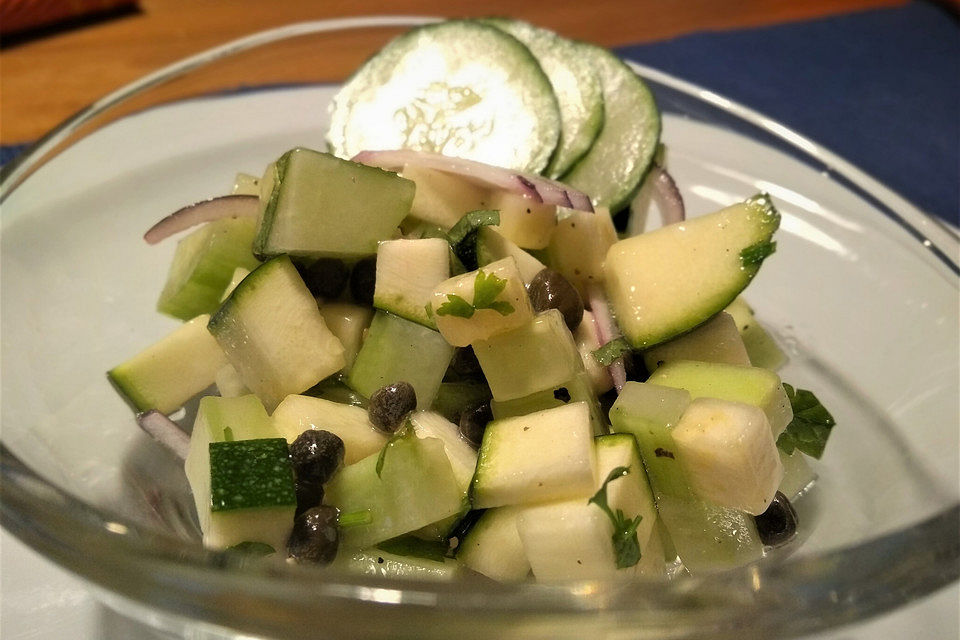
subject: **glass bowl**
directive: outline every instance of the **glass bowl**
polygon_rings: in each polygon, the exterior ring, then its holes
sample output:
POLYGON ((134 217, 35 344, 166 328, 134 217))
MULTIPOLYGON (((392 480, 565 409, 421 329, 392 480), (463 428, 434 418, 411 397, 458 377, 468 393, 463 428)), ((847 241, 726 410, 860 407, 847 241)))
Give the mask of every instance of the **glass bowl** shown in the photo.
POLYGON ((182 468, 175 459, 136 428, 131 413, 106 382, 104 372, 174 328, 175 323, 152 312, 175 243, 150 248, 139 239, 150 223, 186 203, 227 192, 237 171, 256 173, 288 147, 322 146, 329 98, 349 72, 390 38, 425 18, 379 17, 298 24, 253 35, 175 64, 99 101, 56 129, 5 170, 2 177, 2 524, 51 560, 87 579, 110 605, 164 629, 287 637, 718 638, 793 636, 860 620, 921 597, 958 578, 958 242, 950 231, 844 161, 772 120, 675 78, 640 66, 664 112, 664 132, 671 168, 694 216, 764 190, 772 194, 784 213, 777 254, 763 269, 746 296, 790 355, 783 379, 815 391, 839 421, 825 457, 814 465, 820 479, 798 503, 805 541, 792 554, 727 572, 663 581, 587 581, 567 584, 503 586, 475 579, 443 584, 358 576, 272 563, 239 566, 227 555, 202 549, 182 468))

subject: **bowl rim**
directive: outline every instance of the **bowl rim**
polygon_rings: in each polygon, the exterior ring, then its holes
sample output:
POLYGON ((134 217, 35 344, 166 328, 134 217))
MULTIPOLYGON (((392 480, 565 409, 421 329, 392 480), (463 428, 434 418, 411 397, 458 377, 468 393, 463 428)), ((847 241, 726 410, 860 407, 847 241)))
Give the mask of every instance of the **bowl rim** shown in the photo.
MULTIPOLYGON (((43 479, 0 443, 0 523, 22 541, 69 570, 106 589, 122 592, 123 597, 176 614, 192 613, 226 627, 273 629, 282 619, 262 620, 234 609, 228 617, 199 594, 235 592, 241 574, 244 594, 283 609, 283 601, 303 603, 306 593, 317 612, 335 611, 353 605, 469 617, 494 612, 505 620, 532 615, 565 616, 598 629, 598 612, 615 628, 639 614, 651 628, 673 628, 680 622, 698 634, 710 629, 720 635, 735 619, 795 636, 884 612, 960 578, 960 503, 953 504, 922 523, 825 554, 777 563, 758 563, 721 573, 690 577, 680 581, 583 581, 558 585, 449 584, 328 574, 320 581, 316 572, 296 567, 235 567, 231 555, 193 546, 92 507, 43 479), (906 547, 920 550, 914 554, 901 553, 906 547)), ((350 29, 411 27, 442 19, 422 16, 367 16, 296 23, 251 34, 173 63, 102 98, 56 127, 0 172, 0 204, 69 137, 91 119, 143 91, 225 57, 290 38, 350 29)), ((894 220, 951 271, 958 274, 958 237, 943 222, 925 213, 847 161, 774 120, 711 91, 652 68, 630 62, 642 76, 717 107, 766 131, 784 144, 828 166, 894 220)))

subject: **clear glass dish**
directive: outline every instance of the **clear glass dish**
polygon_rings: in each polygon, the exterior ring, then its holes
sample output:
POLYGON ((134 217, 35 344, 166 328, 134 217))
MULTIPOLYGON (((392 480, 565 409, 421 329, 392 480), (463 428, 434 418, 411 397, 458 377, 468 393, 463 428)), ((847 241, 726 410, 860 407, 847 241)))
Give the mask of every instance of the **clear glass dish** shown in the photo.
POLYGON ((783 379, 815 390, 839 422, 824 459, 815 466, 821 479, 799 503, 804 541, 793 553, 732 571, 665 582, 598 582, 502 586, 476 580, 445 584, 360 577, 281 564, 242 567, 201 547, 186 483, 176 460, 138 431, 129 410, 108 385, 102 373, 172 329, 175 323, 152 312, 175 243, 148 248, 139 238, 150 223, 186 203, 227 192, 236 171, 256 172, 290 146, 322 146, 328 98, 349 72, 390 38, 424 18, 378 17, 299 24, 259 33, 178 63, 110 95, 54 130, 2 174, 2 263, 2 525, 42 554, 91 581, 109 604, 161 628, 286 637, 719 638, 794 636, 863 619, 923 596, 958 578, 960 515, 958 504, 958 242, 952 232, 828 151, 767 118, 682 81, 639 65, 662 107, 671 167, 694 216, 766 189, 784 213, 777 251, 746 296, 791 355, 783 379))

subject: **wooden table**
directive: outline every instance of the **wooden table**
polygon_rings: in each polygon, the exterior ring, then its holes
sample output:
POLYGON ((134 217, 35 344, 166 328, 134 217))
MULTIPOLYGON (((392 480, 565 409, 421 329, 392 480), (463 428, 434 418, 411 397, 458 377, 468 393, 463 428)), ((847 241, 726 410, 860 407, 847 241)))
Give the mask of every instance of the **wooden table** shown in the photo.
POLYGON ((34 38, 15 38, 0 51, 0 143, 8 144, 33 140, 67 117, 107 93, 143 75, 189 55, 249 33, 291 22, 363 14, 470 15, 509 15, 526 19, 569 36, 611 46, 653 41, 698 31, 735 28, 806 19, 869 8, 904 4, 904 0, 737 0, 724 3, 717 0, 491 0, 467 4, 425 0, 397 0, 387 3, 366 3, 355 0, 285 0, 278 2, 254 0, 140 0, 140 10, 84 26, 54 32, 34 38))

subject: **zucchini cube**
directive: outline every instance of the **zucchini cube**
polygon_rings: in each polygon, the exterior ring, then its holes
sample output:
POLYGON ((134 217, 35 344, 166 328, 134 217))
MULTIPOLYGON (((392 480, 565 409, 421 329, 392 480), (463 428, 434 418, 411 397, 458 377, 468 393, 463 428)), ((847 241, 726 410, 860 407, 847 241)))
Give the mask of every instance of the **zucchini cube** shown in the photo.
POLYGON ((721 363, 746 366, 750 366, 751 362, 733 317, 726 312, 721 312, 691 331, 643 352, 643 360, 648 371, 653 371, 663 363, 675 360, 686 360, 721 363))
POLYGON ((439 238, 403 239, 380 242, 377 252, 376 277, 373 306, 431 328, 436 328, 434 317, 428 310, 435 287, 450 277, 450 249, 448 241, 439 238))

